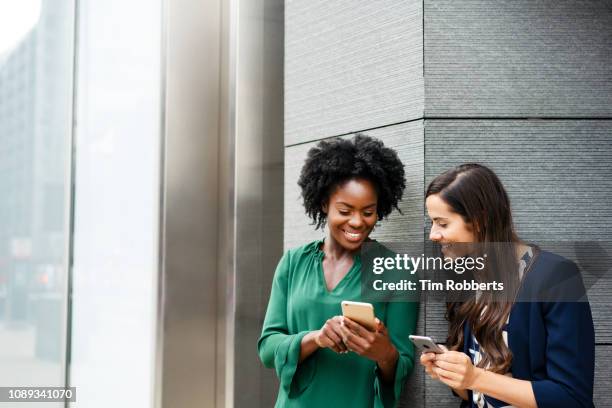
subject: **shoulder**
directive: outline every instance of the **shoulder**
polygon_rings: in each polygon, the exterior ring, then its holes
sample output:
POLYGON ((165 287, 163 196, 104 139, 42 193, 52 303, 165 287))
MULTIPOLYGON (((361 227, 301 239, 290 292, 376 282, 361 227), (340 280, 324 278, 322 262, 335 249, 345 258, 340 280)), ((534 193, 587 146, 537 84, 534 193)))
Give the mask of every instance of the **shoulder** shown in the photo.
POLYGON ((294 247, 286 250, 283 257, 287 257, 293 259, 299 259, 305 257, 309 257, 316 256, 321 250, 321 244, 323 243, 323 239, 319 239, 300 246, 294 247))
POLYGON ((541 250, 536 257, 530 271, 526 275, 524 284, 525 288, 534 301, 575 301, 582 298, 585 294, 584 284, 582 278, 579 268, 573 261, 562 256, 545 250, 541 250))
POLYGON ((301 268, 312 263, 310 262, 322 253, 320 247, 323 241, 322 239, 313 241, 301 246, 291 248, 285 251, 279 263, 279 266, 288 271, 301 268))
POLYGON ((578 267, 574 262, 560 255, 544 250, 540 250, 534 261, 533 268, 530 274, 531 275, 539 280, 547 281, 573 277, 581 274, 580 273, 578 267))
POLYGON ((371 257, 394 257, 398 253, 386 246, 377 240, 368 238, 363 244, 360 252, 362 257, 370 258, 371 257))

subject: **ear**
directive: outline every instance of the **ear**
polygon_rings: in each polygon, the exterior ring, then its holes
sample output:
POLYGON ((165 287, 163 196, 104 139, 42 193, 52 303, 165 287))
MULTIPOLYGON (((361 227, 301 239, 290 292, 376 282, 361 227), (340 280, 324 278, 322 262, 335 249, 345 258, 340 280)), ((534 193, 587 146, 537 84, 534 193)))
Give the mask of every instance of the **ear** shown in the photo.
POLYGON ((326 214, 328 214, 328 203, 324 203, 322 206, 322 211, 326 214))

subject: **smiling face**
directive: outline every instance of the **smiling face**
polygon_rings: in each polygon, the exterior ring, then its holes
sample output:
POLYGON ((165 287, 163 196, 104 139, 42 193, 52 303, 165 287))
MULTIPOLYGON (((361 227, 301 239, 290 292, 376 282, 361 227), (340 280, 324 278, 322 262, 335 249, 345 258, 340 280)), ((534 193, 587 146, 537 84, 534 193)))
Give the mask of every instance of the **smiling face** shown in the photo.
POLYGON ((476 236, 471 224, 466 223, 461 215, 453 211, 451 207, 441 198, 439 194, 432 194, 426 198, 426 206, 429 218, 432 220, 432 226, 429 238, 433 241, 439 243, 442 247, 443 252, 446 254, 453 243, 470 243, 477 242, 476 236))
POLYGON ((377 194, 373 184, 369 180, 359 179, 353 179, 339 186, 330 196, 328 203, 323 209, 327 216, 327 221, 330 239, 346 250, 353 251, 359 249, 374 227, 378 219, 377 214, 377 194))

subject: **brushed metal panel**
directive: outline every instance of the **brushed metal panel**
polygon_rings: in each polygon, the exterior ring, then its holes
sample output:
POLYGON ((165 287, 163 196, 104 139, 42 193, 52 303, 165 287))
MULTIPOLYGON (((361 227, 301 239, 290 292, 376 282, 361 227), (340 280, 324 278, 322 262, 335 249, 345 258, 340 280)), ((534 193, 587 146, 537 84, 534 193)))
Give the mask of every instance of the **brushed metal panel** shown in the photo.
POLYGON ((424 39, 426 117, 610 117, 612 113, 612 17, 612 4, 606 0, 579 2, 569 0, 555 1, 504 0, 500 1, 474 0, 467 1, 427 0, 424 4, 424 39))
POLYGON ((163 306, 163 328, 161 390, 162 407, 215 407, 216 314, 218 198, 219 91, 221 6, 218 0, 199 1, 180 0, 164 2, 165 46, 165 96, 164 217, 162 222, 163 306))
POLYGON ((282 0, 241 0, 237 9, 237 32, 235 98, 235 218, 233 296, 234 307, 233 326, 233 407, 272 407, 276 401, 277 391, 275 372, 264 367, 257 354, 257 341, 260 336, 274 272, 283 251, 283 185, 284 163, 283 128, 283 89, 284 5, 282 0))
MULTIPOLYGON (((412 241, 421 242, 423 238, 423 220, 422 216, 423 200, 423 121, 415 121, 365 132, 365 134, 381 139, 387 146, 396 150, 405 167, 406 177, 406 188, 403 199, 400 205, 403 215, 395 212, 386 220, 380 223, 372 234, 372 237, 381 241, 393 241, 398 242, 412 241)), ((315 146, 317 141, 285 148, 285 179, 284 245, 285 249, 302 245, 310 241, 325 236, 325 231, 315 231, 310 221, 305 215, 297 181, 309 149, 315 146)))
POLYGON ((236 91, 236 52, 238 37, 236 30, 238 1, 231 0, 222 3, 221 18, 220 91, 219 100, 220 107, 219 128, 219 159, 224 165, 219 166, 219 192, 225 192, 219 194, 218 229, 218 264, 216 326, 216 396, 217 406, 224 406, 230 408, 234 406, 234 377, 235 355, 234 351, 235 327, 235 247, 236 183, 235 176, 236 160, 235 155, 236 139, 236 91))
MULTIPOLYGON (((443 171, 463 162, 475 161, 488 165, 497 173, 507 189, 512 203, 514 219, 520 237, 532 242, 548 241, 612 241, 612 210, 609 204, 612 200, 612 122, 597 120, 590 121, 550 120, 515 121, 465 120, 425 120, 425 176, 426 184, 443 171)), ((600 281, 588 292, 595 323, 597 342, 612 342, 612 320, 607 312, 611 304, 612 285, 609 278, 600 281)))
POLYGON ((388 0, 374 2, 363 0, 346 0, 331 2, 323 0, 292 0, 286 2, 285 63, 285 146, 396 123, 423 117, 422 1, 388 0))

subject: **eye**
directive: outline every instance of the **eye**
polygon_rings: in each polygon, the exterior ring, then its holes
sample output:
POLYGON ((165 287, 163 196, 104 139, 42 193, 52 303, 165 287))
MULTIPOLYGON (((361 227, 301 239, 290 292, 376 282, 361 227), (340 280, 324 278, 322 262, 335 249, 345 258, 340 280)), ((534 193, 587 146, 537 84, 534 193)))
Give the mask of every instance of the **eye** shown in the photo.
POLYGON ((364 212, 364 214, 363 212, 364 216, 369 217, 375 214, 373 213, 375 212, 364 212))
POLYGON ((339 210, 339 213, 344 216, 346 216, 350 215, 350 211, 346 210, 339 210))

